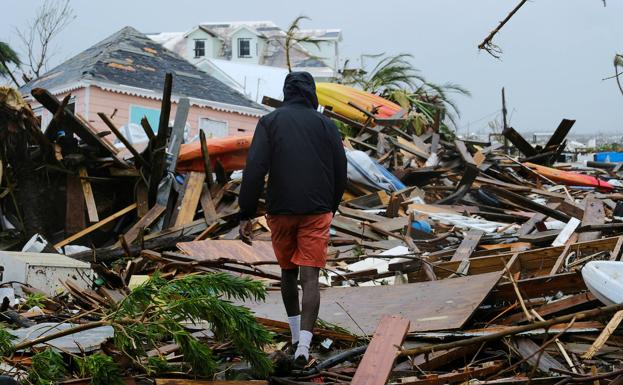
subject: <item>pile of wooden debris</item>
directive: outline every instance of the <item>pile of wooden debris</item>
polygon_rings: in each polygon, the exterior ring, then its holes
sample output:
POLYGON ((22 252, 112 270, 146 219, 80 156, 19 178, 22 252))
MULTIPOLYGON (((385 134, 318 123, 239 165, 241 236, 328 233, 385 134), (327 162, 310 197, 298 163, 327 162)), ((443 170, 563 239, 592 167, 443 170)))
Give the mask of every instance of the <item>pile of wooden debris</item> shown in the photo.
MULTIPOLYGON (((508 145, 461 140, 437 133, 438 121, 418 135, 402 110, 390 118, 377 118, 373 107, 353 105, 363 116, 359 121, 336 113, 328 105, 323 112, 359 134, 344 138, 349 166, 348 190, 332 224, 328 262, 322 278, 322 306, 314 343, 315 365, 302 372, 291 372, 282 356, 288 331, 279 291, 279 269, 270 244, 270 234, 263 215, 256 218, 254 246, 237 241, 237 196, 240 184, 201 138, 201 171, 182 172, 177 165, 189 101, 180 99, 173 126, 169 127, 172 77, 166 79, 158 130, 152 130, 145 118, 143 126, 150 141, 139 148, 128 142, 105 114, 99 114, 111 131, 100 133, 66 107, 69 97, 61 101, 43 89, 33 89, 33 96, 55 116, 44 128, 18 96, 5 89, 0 92, 0 132, 4 169, 2 183, 2 249, 1 253, 3 312, 7 325, 0 333, 4 371, 34 383, 114 383, 198 384, 229 380, 262 384, 265 378, 277 384, 327 383, 432 385, 458 383, 506 384, 623 383, 623 336, 616 330, 623 319, 623 304, 606 306, 587 288, 581 270, 593 261, 620 261, 623 242, 623 196, 619 163, 591 163, 592 167, 557 162, 574 121, 564 119, 545 146, 536 149, 508 126, 503 134, 508 145), (116 137, 124 146, 115 148, 105 135, 116 137)), ((265 97, 264 104, 275 108, 281 102, 265 97)))

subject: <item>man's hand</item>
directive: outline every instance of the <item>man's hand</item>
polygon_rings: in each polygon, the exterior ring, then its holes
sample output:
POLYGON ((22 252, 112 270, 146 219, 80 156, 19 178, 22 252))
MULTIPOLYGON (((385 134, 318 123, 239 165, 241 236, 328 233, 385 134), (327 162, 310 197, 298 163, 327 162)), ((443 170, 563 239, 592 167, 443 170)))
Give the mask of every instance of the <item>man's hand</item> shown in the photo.
POLYGON ((239 223, 239 235, 241 240, 245 243, 249 245, 252 245, 253 234, 252 230, 253 226, 253 224, 251 220, 241 220, 239 223))

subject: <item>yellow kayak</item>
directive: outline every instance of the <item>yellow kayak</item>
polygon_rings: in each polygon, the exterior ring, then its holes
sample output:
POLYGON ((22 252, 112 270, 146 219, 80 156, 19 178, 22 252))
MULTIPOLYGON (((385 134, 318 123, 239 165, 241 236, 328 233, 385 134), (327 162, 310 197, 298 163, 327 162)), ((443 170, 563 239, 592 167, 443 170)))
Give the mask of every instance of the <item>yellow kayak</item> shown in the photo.
POLYGON ((377 109, 375 116, 382 119, 391 117, 401 110, 400 106, 379 96, 357 89, 344 85, 332 83, 321 83, 316 84, 317 96, 320 104, 326 107, 331 107, 333 111, 348 118, 362 123, 366 121, 367 117, 364 113, 353 107, 347 103, 351 102, 370 112, 376 107, 377 109))

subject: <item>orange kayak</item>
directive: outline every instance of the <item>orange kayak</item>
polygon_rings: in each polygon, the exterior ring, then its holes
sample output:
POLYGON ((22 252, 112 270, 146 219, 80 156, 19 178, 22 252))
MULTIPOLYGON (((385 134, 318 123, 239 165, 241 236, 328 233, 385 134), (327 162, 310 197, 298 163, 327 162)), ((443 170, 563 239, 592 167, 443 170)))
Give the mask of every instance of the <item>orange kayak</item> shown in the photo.
POLYGON ((573 186, 579 186, 594 187, 599 189, 610 190, 614 189, 614 186, 605 181, 599 179, 595 177, 575 172, 565 171, 543 166, 528 162, 522 164, 528 167, 544 177, 561 184, 573 186))
MULTIPOLYGON (((213 170, 215 169, 217 159, 221 163, 226 171, 231 171, 243 169, 246 163, 247 154, 251 144, 252 136, 236 136, 220 138, 214 138, 206 139, 206 142, 213 170)), ((181 145, 176 169, 178 172, 191 171, 204 171, 204 167, 200 141, 181 145)))

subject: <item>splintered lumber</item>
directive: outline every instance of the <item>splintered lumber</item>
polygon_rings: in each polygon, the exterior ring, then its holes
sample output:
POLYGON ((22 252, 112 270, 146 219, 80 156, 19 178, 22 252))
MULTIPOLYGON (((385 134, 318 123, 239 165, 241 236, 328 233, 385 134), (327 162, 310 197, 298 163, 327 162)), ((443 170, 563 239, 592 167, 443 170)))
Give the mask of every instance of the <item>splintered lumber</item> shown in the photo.
POLYGON ((533 366, 537 366, 542 372, 549 372, 553 369, 565 370, 565 367, 545 351, 536 353, 542 348, 530 339, 524 337, 522 338, 515 338, 512 343, 522 358, 526 359, 529 364, 533 366))
POLYGON ((80 231, 86 227, 85 218, 85 199, 80 178, 74 175, 68 174, 66 178, 66 211, 65 234, 72 234, 80 231))
POLYGON ((170 249, 174 248, 176 243, 193 240, 197 234, 203 231, 207 227, 204 219, 199 219, 188 225, 180 228, 167 229, 159 232, 151 233, 143 238, 144 244, 132 244, 126 249, 117 244, 110 246, 81 252, 70 255, 70 258, 86 262, 111 262, 116 260, 123 256, 133 256, 137 255, 143 250, 155 250, 170 249))
MULTIPOLYGON (((570 296, 541 306, 536 309, 537 313, 542 316, 548 316, 566 311, 576 310, 579 308, 597 304, 598 300, 589 292, 586 292, 570 296)), ((528 321, 527 316, 522 312, 509 316, 504 319, 504 324, 522 323, 528 321)))
POLYGON ((206 174, 202 172, 197 172, 191 171, 187 177, 188 179, 186 183, 185 193, 180 206, 175 223, 175 226, 181 226, 192 222, 199 204, 201 193, 203 189, 206 174))
POLYGON ((615 313, 606 326, 602 331, 598 337, 590 347, 587 352, 582 355, 582 358, 588 360, 592 359, 597 352, 601 349, 623 320, 623 310, 622 310, 615 313))
POLYGON ((559 125, 556 129, 554 133, 549 139, 543 149, 546 150, 553 146, 558 147, 562 144, 576 120, 563 119, 559 125))
POLYGON ((204 172, 206 176, 206 180, 208 189, 212 189, 212 188, 215 183, 211 163, 209 156, 209 152, 207 146, 205 132, 201 129, 199 133, 200 135, 200 140, 202 157, 204 165, 204 172))
MULTIPOLYGON (((165 173, 157 189, 156 203, 166 207, 169 206, 169 201, 174 180, 174 174, 178 157, 188 114, 190 107, 190 103, 188 98, 181 98, 178 103, 176 114, 171 134, 171 139, 168 145, 167 156, 165 162, 165 173)), ((154 227, 159 230, 167 226, 170 219, 165 215, 164 219, 156 223, 154 227)))
POLYGON ((464 383, 468 382, 472 379, 486 377, 499 372, 506 364, 506 362, 502 360, 494 360, 478 365, 465 367, 449 373, 425 375, 420 377, 408 377, 400 379, 400 385, 440 385, 458 383, 464 383))
POLYGON ((150 209, 149 209, 147 213, 128 230, 124 235, 125 242, 128 244, 132 244, 137 238, 141 230, 146 228, 150 226, 154 221, 160 217, 166 208, 163 206, 157 204, 150 209))
POLYGON ((130 152, 133 156, 136 161, 143 167, 149 169, 150 165, 119 130, 110 119, 107 115, 102 112, 99 112, 98 115, 101 119, 130 152))
POLYGON ((202 208, 203 214, 207 224, 211 224, 218 220, 218 215, 216 212, 215 205, 211 195, 209 188, 206 183, 201 193, 200 199, 200 203, 202 208))
POLYGON ((477 230, 469 230, 466 234, 453 256, 452 255, 451 261, 459 261, 465 259, 469 259, 471 255, 477 247, 480 240, 484 234, 484 232, 477 230))
POLYGON ((511 127, 506 127, 502 133, 518 150, 526 156, 529 157, 537 155, 537 151, 514 129, 511 127))
POLYGON ((576 218, 571 218, 556 238, 552 243, 552 246, 556 247, 565 245, 582 221, 576 218))
POLYGON ((154 153, 152 160, 152 165, 149 180, 149 199, 150 205, 155 204, 158 193, 158 188, 164 173, 167 166, 166 161, 166 153, 165 148, 167 144, 169 132, 168 127, 171 107, 172 73, 167 73, 165 77, 158 130, 152 146, 154 153))
POLYGON ((511 201, 512 202, 531 210, 537 212, 544 214, 550 217, 567 223, 571 218, 570 216, 559 211, 535 202, 528 198, 508 190, 492 185, 483 186, 485 190, 493 191, 493 193, 511 201))
POLYGON ((247 263, 266 262, 276 262, 277 260, 270 241, 254 241, 252 245, 248 245, 240 241, 234 240, 202 240, 204 241, 182 242, 178 243, 177 247, 184 253, 194 257, 198 260, 226 260, 239 261, 247 263))
POLYGON ((78 169, 83 193, 88 215, 90 223, 98 222, 99 220, 97 209, 91 185, 88 179, 88 175, 85 167, 82 166, 78 169))
POLYGON ((411 349, 402 350, 398 355, 401 356, 412 356, 427 353, 434 351, 445 350, 463 346, 468 346, 485 342, 497 340, 507 336, 515 335, 525 332, 538 329, 546 329, 554 325, 571 322, 572 320, 579 321, 592 318, 599 315, 611 314, 623 309, 623 304, 618 304, 607 306, 557 317, 546 321, 541 321, 519 326, 506 328, 498 332, 482 336, 445 343, 439 344, 432 344, 411 349))
POLYGON ((80 238, 107 224, 135 209, 138 204, 134 203, 92 225, 62 241, 59 242, 54 245, 55 248, 60 248, 80 238))
POLYGON ((396 354, 406 335, 409 330, 410 321, 396 315, 391 316, 385 315, 381 320, 363 357, 351 382, 352 385, 383 385, 387 382, 396 358, 396 354))
MULTIPOLYGON (((65 108, 62 113, 60 120, 65 124, 82 139, 88 144, 96 147, 100 151, 110 154, 114 156, 118 152, 117 149, 105 140, 101 138, 80 119, 69 110, 70 109, 65 108)), ((53 113, 56 113, 63 103, 47 90, 40 88, 34 88, 31 93, 33 97, 47 109, 53 113)))
MULTIPOLYGON (((581 225, 583 227, 587 226, 605 224, 605 215, 603 201, 592 196, 588 196, 585 200, 584 214, 581 225)), ((578 239, 579 242, 600 239, 602 234, 600 231, 594 231, 590 232, 583 232, 579 234, 578 239)))
MULTIPOLYGON (((500 279, 502 272, 495 272, 442 280, 395 285, 348 287, 327 289, 322 291, 322 304, 319 316, 323 320, 344 328, 356 334, 372 335, 382 316, 386 314, 398 314, 411 321, 410 332, 430 331, 461 328, 467 321, 500 279)), ((264 303, 248 301, 244 304, 258 316, 266 318, 276 318, 280 313, 285 321, 286 317, 280 292, 269 292, 264 303)))
POLYGON ((445 366, 454 361, 459 360, 464 360, 466 356, 473 354, 477 351, 478 347, 473 345, 464 347, 456 348, 443 351, 436 351, 429 354, 424 354, 414 357, 413 358, 413 363, 422 370, 427 371, 432 371, 443 366, 445 366))
POLYGON ((340 215, 335 215, 332 221, 331 226, 337 229, 342 232, 358 238, 367 238, 373 240, 382 240, 381 237, 371 230, 370 226, 366 226, 366 225, 360 222, 340 215))

